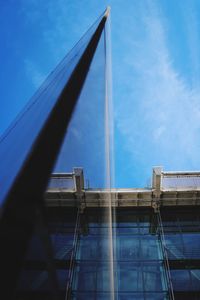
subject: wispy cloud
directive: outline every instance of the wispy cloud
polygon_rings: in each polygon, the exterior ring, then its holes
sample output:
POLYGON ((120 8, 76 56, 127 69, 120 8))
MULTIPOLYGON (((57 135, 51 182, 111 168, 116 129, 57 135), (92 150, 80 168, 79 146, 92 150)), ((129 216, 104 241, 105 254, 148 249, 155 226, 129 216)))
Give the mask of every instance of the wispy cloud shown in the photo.
POLYGON ((50 54, 52 59, 53 59, 57 62, 69 51, 80 38, 88 28, 91 24, 91 21, 94 21, 101 12, 101 8, 99 11, 99 6, 104 7, 104 0, 100 5, 92 1, 88 1, 88 4, 84 1, 48 0, 49 1, 32 0, 28 1, 22 0, 21 1, 22 12, 28 23, 34 25, 38 28, 40 27, 40 33, 47 48, 46 49, 50 54))
POLYGON ((25 70, 27 74, 27 78, 28 76, 32 82, 32 83, 36 90, 40 85, 41 85, 44 80, 46 76, 34 62, 28 59, 25 59, 24 62, 25 70))
POLYGON ((47 1, 29 0, 31 1, 21 0, 21 12, 24 22, 24 23, 32 36, 32 42, 38 44, 34 51, 29 50, 24 60, 24 67, 28 77, 36 89, 39 86, 51 70, 55 68, 55 67, 71 48, 76 40, 72 40, 77 38, 76 35, 77 26, 73 24, 72 20, 73 16, 70 11, 72 3, 64 0, 56 0, 58 1, 51 0, 47 1))
POLYGON ((194 86, 200 83, 200 58, 199 54, 200 50, 200 41, 199 30, 200 22, 197 13, 198 9, 197 4, 195 1, 191 1, 187 2, 186 0, 184 7, 183 5, 180 6, 183 17, 186 34, 189 54, 191 67, 192 78, 192 82, 194 86))
POLYGON ((42 73, 46 75, 60 62, 70 49, 74 46, 91 24, 91 20, 95 20, 98 15, 95 11, 97 10, 93 1, 89 1, 87 6, 84 1, 48 0, 49 1, 32 0, 28 1, 24 0, 20 0, 21 6, 21 13, 24 23, 32 38, 32 43, 37 45, 32 52, 30 47, 27 52, 27 56, 25 59, 25 68, 28 72, 27 73, 32 79, 34 86, 38 86, 38 83, 43 76, 42 73), (89 13, 84 13, 87 7, 89 13))
POLYGON ((140 36, 134 36, 134 43, 130 44, 130 53, 123 61, 130 70, 128 81, 129 85, 129 100, 125 92, 124 102, 118 108, 116 115, 116 120, 119 131, 125 138, 125 144, 123 147, 130 153, 131 157, 135 164, 142 165, 146 164, 151 165, 160 163, 172 169, 179 168, 198 168, 200 161, 199 151, 200 147, 200 91, 198 86, 191 87, 183 78, 174 67, 167 42, 167 30, 161 14, 153 1, 149 2, 144 2, 149 5, 143 8, 141 15, 141 25, 140 36), (130 84, 131 79, 133 83, 130 91, 130 84))

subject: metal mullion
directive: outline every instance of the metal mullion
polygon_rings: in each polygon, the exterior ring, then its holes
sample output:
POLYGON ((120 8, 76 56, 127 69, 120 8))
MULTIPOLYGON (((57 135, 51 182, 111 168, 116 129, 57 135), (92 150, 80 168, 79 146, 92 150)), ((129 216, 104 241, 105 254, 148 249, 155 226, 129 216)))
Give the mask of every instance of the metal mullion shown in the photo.
POLYGON ((74 231, 74 235, 73 244, 70 261, 69 270, 69 274, 67 283, 66 292, 65 300, 71 299, 70 298, 71 288, 72 286, 74 274, 75 264, 76 253, 78 245, 78 240, 80 228, 80 212, 78 208, 77 212, 77 216, 76 223, 74 231))
POLYGON ((162 222, 160 211, 159 209, 157 214, 159 227, 160 241, 163 253, 163 260, 166 276, 168 284, 169 294, 171 300, 172 300, 176 299, 174 297, 173 287, 170 272, 170 270, 168 258, 166 247, 166 243, 165 238, 164 231, 163 227, 162 222))

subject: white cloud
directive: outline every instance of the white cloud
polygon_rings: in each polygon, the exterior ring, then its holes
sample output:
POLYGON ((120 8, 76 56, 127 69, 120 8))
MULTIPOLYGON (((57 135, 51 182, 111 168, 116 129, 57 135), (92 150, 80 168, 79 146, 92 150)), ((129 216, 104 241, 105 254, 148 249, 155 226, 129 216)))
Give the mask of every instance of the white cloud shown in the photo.
POLYGON ((161 126, 155 129, 153 133, 153 137, 155 141, 160 139, 162 135, 162 138, 164 134, 166 130, 166 129, 162 124, 161 126))
POLYGON ((31 0, 21 0, 21 4, 22 10, 23 15, 27 21, 27 23, 31 23, 32 26, 36 26, 39 33, 42 37, 44 44, 46 47, 45 51, 48 51, 47 56, 50 55, 53 60, 57 63, 61 60, 66 53, 74 46, 81 37, 88 29, 91 24, 91 21, 93 21, 97 18, 98 14, 97 9, 98 6, 103 6, 103 2, 101 5, 92 1, 88 1, 88 3, 84 1, 48 0, 49 1, 31 0))
POLYGON ((94 20, 99 15, 95 13, 95 4, 93 1, 89 1, 87 5, 83 1, 50 0, 46 1, 34 0, 26 1, 28 0, 20 0, 21 13, 23 21, 24 27, 30 32, 30 36, 33 36, 32 42, 38 46, 32 49, 28 47, 27 55, 24 61, 25 70, 30 77, 35 87, 38 87, 38 83, 44 78, 43 74, 47 76, 48 73, 55 68, 55 67, 71 49, 86 31, 91 24, 91 20, 94 20), (88 13, 85 13, 86 8, 88 9, 88 13), (90 10, 93 6, 94 10, 90 10))
POLYGON ((36 64, 36 63, 28 59, 25 59, 24 62, 25 70, 27 74, 27 76, 31 79, 33 86, 37 89, 42 83, 45 80, 46 74, 44 74, 36 64))
POLYGON ((43 73, 35 63, 28 59, 25 59, 24 62, 25 70, 27 74, 27 78, 28 76, 32 82, 33 86, 37 89, 42 83, 44 80, 46 76, 47 75, 43 73))
MULTIPOLYGON (((124 146, 131 154, 134 161, 139 164, 149 163, 156 164, 156 159, 161 160, 163 164, 169 165, 173 168, 182 168, 188 165, 198 168, 200 161, 199 148, 200 150, 200 121, 199 117, 200 107, 200 89, 196 86, 191 87, 175 69, 169 53, 167 42, 165 25, 157 8, 149 4, 148 9, 144 10, 141 16, 142 22, 141 36, 138 36, 129 49, 128 55, 123 61, 132 72, 132 80, 133 84, 129 94, 130 99, 127 100, 125 95, 123 104, 119 105, 116 119, 118 128, 125 137, 126 144, 124 146), (150 152, 147 156, 147 148, 150 152)), ((128 82, 130 86, 131 77, 129 76, 128 82)))

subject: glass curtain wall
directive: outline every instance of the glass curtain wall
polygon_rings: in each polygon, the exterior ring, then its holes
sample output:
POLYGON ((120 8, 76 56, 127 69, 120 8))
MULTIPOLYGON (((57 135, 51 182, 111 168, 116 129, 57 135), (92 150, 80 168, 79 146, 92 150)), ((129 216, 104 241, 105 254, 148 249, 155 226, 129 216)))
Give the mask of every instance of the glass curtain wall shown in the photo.
POLYGON ((161 210, 162 224, 165 237, 165 246, 169 262, 170 271, 175 299, 200 299, 200 211, 198 207, 183 207, 173 208, 175 207, 167 208, 166 207, 161 210))
MULTIPOLYGON (((85 186, 95 188, 104 188, 109 191, 112 181, 110 125, 112 121, 111 117, 109 94, 110 84, 108 60, 108 26, 106 22, 102 32, 74 111, 66 132, 62 146, 53 171, 57 174, 58 181, 55 176, 50 182, 49 187, 56 186, 62 178, 62 173, 73 172, 74 168, 79 167, 84 168, 85 186)), ((79 208, 74 212, 63 210, 63 214, 55 210, 51 212, 56 220, 53 226, 50 220, 48 231, 42 215, 39 211, 33 236, 29 245, 22 271, 18 280, 16 298, 21 299, 58 299, 64 299, 71 296, 72 278, 74 267, 74 263, 78 261, 74 256, 80 241, 80 234, 77 230, 80 220, 79 208), (59 216, 62 223, 59 228, 59 216)), ((1 167, 4 185, 4 189, 1 195, 3 199, 18 171, 25 161, 31 147, 41 128, 44 124, 62 91, 89 43, 103 16, 101 16, 58 66, 50 75, 20 115, 14 122, 1 141, 3 145, 0 149, 0 155, 4 155, 9 148, 8 154, 1 167), (20 137, 15 150, 18 160, 14 160, 11 148, 11 141, 16 140, 20 137), (9 159, 10 167, 6 170, 9 159)), ((106 258, 101 256, 101 270, 103 275, 99 274, 102 286, 107 286, 107 290, 111 293, 113 279, 112 270, 113 259, 112 234, 111 228, 112 216, 109 193, 105 207, 99 213, 104 220, 108 229, 98 236, 98 244, 103 245, 106 258)), ((72 197, 78 202, 82 195, 80 189, 77 194, 72 197)), ((84 266, 84 256, 81 260, 84 266)), ((51 132, 48 137, 51 141, 51 132)), ((84 282, 84 276, 80 280, 84 282)))
POLYGON ((48 228, 48 232, 53 250, 52 256, 53 256, 53 267, 56 271, 56 279, 49 276, 52 267, 49 260, 52 260, 52 257, 49 255, 46 243, 47 243, 45 235, 41 233, 41 228, 37 228, 30 242, 26 256, 23 265, 23 269, 19 276, 17 291, 14 299, 27 300, 35 299, 39 300, 60 299, 65 299, 71 272, 70 271, 73 267, 73 258, 77 244, 75 239, 77 222, 78 222, 77 216, 77 209, 73 208, 64 208, 54 207, 52 208, 48 208, 47 212, 48 228), (55 286, 55 279, 57 284, 55 286))
MULTIPOLYGON (((138 209, 130 208, 118 208, 116 212, 116 221, 111 224, 116 233, 116 253, 114 265, 115 286, 114 299, 139 299, 143 300, 158 299, 199 299, 200 293, 200 214, 199 209, 189 207, 185 208, 165 207, 161 209, 162 224, 159 220, 158 215, 151 209, 138 209), (169 279, 171 280, 173 293, 170 292, 169 279), (167 260, 169 269, 165 266, 167 260)), ((109 225, 104 208, 87 208, 82 212, 74 208, 48 208, 48 225, 54 252, 54 258, 59 288, 59 299, 73 299, 111 299, 111 293, 109 279, 109 241, 108 237, 109 225)), ((18 294, 17 299, 41 299, 49 299, 51 292, 51 283, 48 278, 48 274, 45 268, 45 256, 39 241, 35 235, 31 243, 34 243, 34 255, 32 251, 27 255, 19 285, 22 290, 18 294)))
MULTIPOLYGON (((75 46, 52 72, 33 96, 22 111, 13 122, 1 138, 0 141, 0 159, 1 157, 0 174, 1 189, 0 194, 0 204, 2 205, 5 196, 23 164, 29 154, 30 150, 42 127, 45 123, 51 112, 62 91, 65 86, 84 52, 102 17, 102 15, 90 28, 75 46), (13 150, 13 144, 14 146, 14 153, 13 150)), ((104 61, 105 53, 100 45, 102 58, 99 55, 97 59, 101 70, 94 71, 93 75, 89 76, 89 77, 94 79, 89 82, 90 88, 87 83, 87 88, 83 88, 84 92, 82 91, 79 101, 80 103, 84 93, 84 96, 82 107, 87 108, 86 111, 78 112, 80 119, 80 124, 81 125, 69 128, 69 135, 79 136, 79 130, 83 127, 82 119, 91 117, 90 110, 95 109, 95 110, 91 112, 97 115, 96 110, 98 108, 100 116, 97 128, 99 126, 99 122, 103 127, 103 120, 102 115, 104 106, 103 101, 105 97, 103 97, 102 104, 97 105, 104 94, 104 84, 101 83, 104 81, 104 61), (92 90, 96 91, 96 97, 92 96, 92 90), (90 104, 89 106, 87 102, 84 106, 84 99, 87 99, 90 104), (98 86, 98 90, 94 89, 98 86)), ((73 144, 72 140, 68 146, 69 151, 65 157, 66 161, 68 156, 71 160, 70 152, 78 152, 78 145, 73 144)), ((88 120, 88 128, 84 127, 84 137, 90 136, 89 128, 92 128, 92 119, 90 123, 88 120)), ((72 166, 67 164, 63 160, 63 167, 67 173, 67 169, 72 166)), ((74 166, 80 163, 76 160, 73 165, 74 166)), ((49 132, 49 139, 51 139, 51 132, 49 132)), ((90 70, 94 70, 92 66, 90 70)), ((102 144, 102 136, 100 140, 102 144)), ((83 152, 83 148, 79 150, 83 152)), ((97 142, 99 137, 97 135, 97 142)))
MULTIPOLYGON (((138 210, 134 208, 118 209, 116 213, 116 222, 111 223, 116 232, 116 250, 114 275, 115 277, 115 294, 114 299, 128 300, 131 299, 169 299, 166 275, 164 264, 164 259, 159 237, 156 230, 157 222, 155 215, 152 210, 138 210)), ((110 291, 108 283, 108 264, 105 263, 109 259, 107 250, 109 241, 106 233, 109 229, 108 222, 102 217, 101 208, 96 209, 87 209, 81 217, 81 223, 79 240, 75 258, 76 262, 73 273, 72 290, 72 299, 110 299, 110 291)))

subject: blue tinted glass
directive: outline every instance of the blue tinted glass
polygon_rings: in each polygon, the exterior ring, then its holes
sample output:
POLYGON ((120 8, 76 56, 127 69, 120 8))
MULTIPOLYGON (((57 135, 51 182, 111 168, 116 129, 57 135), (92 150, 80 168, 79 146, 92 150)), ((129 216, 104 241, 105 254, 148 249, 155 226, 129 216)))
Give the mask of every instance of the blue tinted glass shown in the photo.
MULTIPOLYGON (((98 22, 96 22, 83 37, 75 47, 69 53, 45 81, 40 88, 35 94, 21 113, 11 125, 2 137, 0 141, 0 158, 1 162, 0 169, 0 203, 2 202, 16 176, 23 164, 28 154, 42 127, 45 123, 50 113, 81 56, 96 29, 98 22)), ((96 95, 100 95, 97 101, 102 100, 102 90, 105 86, 99 83, 101 81, 103 84, 104 78, 100 77, 98 83, 94 77, 94 82, 90 82, 90 88, 96 90, 96 95)), ((74 133, 74 136, 79 136, 78 130, 76 127, 69 130, 69 135, 74 133)), ((75 154, 75 160, 73 160, 73 167, 82 162, 77 159, 75 154)), ((81 93, 84 94, 85 99, 88 99, 89 95, 88 93, 89 89, 87 89, 81 93)), ((102 127, 102 119, 99 119, 97 127, 102 127)), ((65 168, 65 172, 67 171, 67 167, 71 168, 71 165, 64 163, 65 168)), ((104 69, 104 63, 102 67, 102 60, 99 61, 100 69, 104 69)), ((86 110, 83 118, 88 119, 86 110)), ((91 67, 91 71, 96 72, 95 67, 91 67)), ((90 97, 90 101, 94 106, 95 104, 90 97)), ((76 143, 70 143, 72 148, 76 143)), ((70 146, 68 146, 69 152, 66 154, 69 155, 70 150, 70 146)), ((91 127, 91 121, 87 124, 91 127)), ((100 51, 103 56, 104 58, 104 52, 100 51)), ((101 136, 97 137, 102 141, 101 136)), ((90 137, 87 142, 91 142, 90 137)), ((87 135, 90 136, 89 132, 87 131, 87 135)), ((93 148, 94 151, 99 148, 93 148)), ((86 132, 83 131, 84 137, 86 132)), ((101 153, 100 153, 98 158, 101 157, 101 153)), ((102 132, 100 128, 100 136, 102 132)), ((84 127, 83 130, 88 130, 84 127)), ((103 46, 99 47, 102 49, 103 46)), ((78 138, 79 141, 82 140, 78 138)))
POLYGON ((98 292, 106 291, 110 292, 110 280, 109 276, 110 276, 109 268, 108 264, 104 263, 95 263, 87 262, 85 263, 79 263, 76 268, 75 275, 74 283, 73 286, 73 290, 77 290, 78 292, 91 291, 100 291, 98 292))
POLYGON ((169 235, 167 234, 165 235, 166 239, 166 246, 169 258, 172 259, 198 259, 200 256, 200 251, 199 253, 200 245, 200 234, 196 233, 197 234, 184 233, 186 234, 177 234, 169 235))
POLYGON ((119 279, 118 287, 120 291, 161 291, 166 290, 162 265, 158 262, 153 264, 145 263, 133 263, 129 264, 125 263, 120 263, 118 267, 120 271, 119 272, 119 279))
POLYGON ((109 258, 109 254, 108 250, 109 246, 109 242, 108 237, 104 236, 86 236, 81 238, 80 243, 79 250, 80 254, 79 259, 84 260, 108 260, 109 258))
MULTIPOLYGON (((167 293, 162 293, 158 292, 154 293, 142 292, 139 293, 135 292, 136 293, 130 292, 126 293, 118 292, 116 297, 117 297, 118 300, 167 300, 169 299, 167 293)), ((91 300, 95 300, 93 299, 100 300, 109 300, 111 299, 111 295, 107 293, 94 292, 88 293, 82 293, 76 292, 72 297, 73 300, 86 300, 84 299, 91 300)))
POLYGON ((70 259, 72 250, 73 250, 73 246, 74 234, 55 234, 53 235, 52 233, 51 238, 52 244, 55 258, 61 260, 65 259, 70 259))
MULTIPOLYGON (((144 215, 136 216, 132 215, 132 224, 129 217, 125 220, 128 215, 122 211, 120 217, 120 223, 114 223, 115 230, 122 229, 122 233, 118 231, 114 241, 116 245, 116 262, 114 262, 115 284, 119 299, 165 299, 167 294, 166 275, 162 261, 163 258, 157 234, 151 234, 149 229, 140 235, 138 229, 142 228, 143 224, 148 224, 147 219, 144 215), (133 231, 131 235, 130 229, 137 229, 137 234, 133 231), (124 218, 123 223, 121 218, 124 218)), ((108 253, 109 245, 109 241, 104 230, 106 229, 106 223, 99 213, 95 213, 89 220, 93 221, 88 223, 89 230, 87 235, 80 235, 79 249, 76 256, 78 265, 75 269, 75 274, 73 286, 73 291, 79 295, 83 292, 87 294, 90 290, 93 294, 96 290, 95 298, 102 299, 98 297, 103 290, 105 292, 110 290, 109 281, 109 264, 105 264, 109 257, 108 253), (102 221, 104 221, 102 229, 102 221)))
POLYGON ((133 235, 126 235, 117 238, 117 242, 118 256, 119 259, 128 260, 153 260, 158 259, 160 258, 159 251, 159 247, 157 239, 157 237, 152 235, 146 236, 138 235, 131 236, 133 235))
POLYGON ((152 293, 145 292, 142 292, 138 293, 124 293, 126 294, 120 293, 119 296, 118 300, 165 300, 169 299, 167 293, 160 292, 152 293))
POLYGON ((177 291, 188 291, 192 289, 192 282, 189 270, 171 270, 171 276, 174 290, 177 291))
POLYGON ((86 300, 84 299, 91 300, 95 300, 93 299, 100 300, 110 300, 111 298, 111 294, 107 292, 102 293, 102 292, 97 291, 93 292, 86 292, 82 293, 77 291, 78 292, 72 292, 72 298, 70 299, 75 300, 86 300))
POLYGON ((106 164, 105 151, 105 79, 105 37, 103 32, 98 45, 83 88, 80 95, 76 108, 67 131, 67 133, 54 170, 56 172, 64 172, 73 170, 74 167, 82 167, 84 171, 84 176, 87 182, 92 188, 99 187, 106 187, 105 175, 106 173, 105 162, 106 164))

